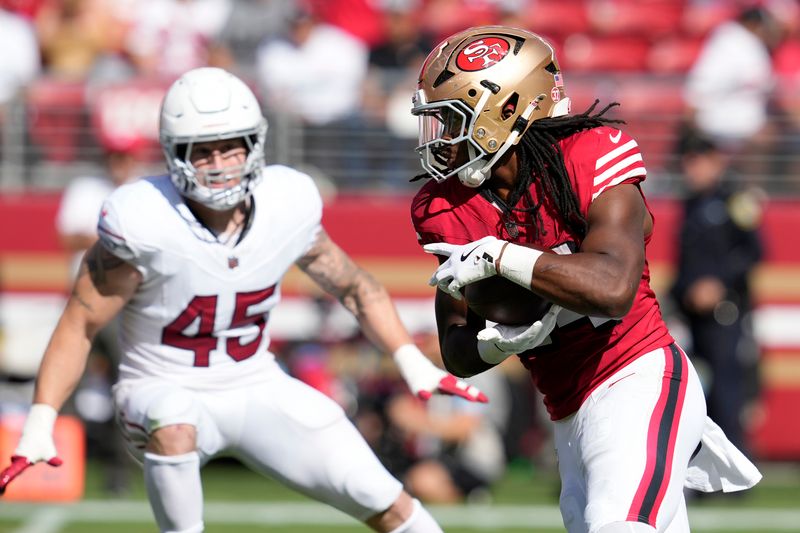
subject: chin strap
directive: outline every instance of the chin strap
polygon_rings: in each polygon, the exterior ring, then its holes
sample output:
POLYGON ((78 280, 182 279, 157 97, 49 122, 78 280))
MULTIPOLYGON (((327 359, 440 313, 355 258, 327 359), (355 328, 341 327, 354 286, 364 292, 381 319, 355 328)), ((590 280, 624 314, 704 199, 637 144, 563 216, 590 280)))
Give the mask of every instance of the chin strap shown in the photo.
MULTIPOLYGON (((523 131, 527 128, 530 117, 536 107, 536 102, 531 102, 516 121, 512 127, 512 131, 503 144, 489 161, 479 167, 483 159, 478 159, 467 167, 458 172, 458 176, 462 184, 468 187, 475 188, 480 186, 488 177, 493 166, 508 150, 512 146, 516 144, 523 131)), ((468 147, 470 158, 478 157, 471 143, 468 147)))

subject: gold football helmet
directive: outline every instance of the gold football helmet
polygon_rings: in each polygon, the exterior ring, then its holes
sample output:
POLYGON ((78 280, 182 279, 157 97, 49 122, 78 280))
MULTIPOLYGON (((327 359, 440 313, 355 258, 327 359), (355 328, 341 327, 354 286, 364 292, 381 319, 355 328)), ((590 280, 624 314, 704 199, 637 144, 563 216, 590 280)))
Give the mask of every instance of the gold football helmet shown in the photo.
POLYGON ((442 41, 427 57, 420 71, 417 90, 413 98, 412 113, 419 117, 419 144, 417 148, 423 168, 439 182, 457 173, 464 186, 479 187, 489 175, 491 168, 510 147, 516 144, 533 121, 543 118, 566 115, 571 104, 565 94, 563 79, 552 46, 540 36, 525 30, 499 26, 472 27, 442 41), (467 142, 468 162, 457 166, 453 163, 455 150, 460 142, 467 142))

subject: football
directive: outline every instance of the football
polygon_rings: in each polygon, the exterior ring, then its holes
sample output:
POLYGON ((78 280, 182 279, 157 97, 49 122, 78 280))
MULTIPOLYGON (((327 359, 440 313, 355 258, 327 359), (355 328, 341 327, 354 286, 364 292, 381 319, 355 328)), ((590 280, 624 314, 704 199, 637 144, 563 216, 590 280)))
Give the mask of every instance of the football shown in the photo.
MULTIPOLYGON (((549 309, 551 302, 531 291, 506 278, 496 275, 467 285, 462 289, 465 299, 470 309, 475 313, 486 320, 507 325, 526 325, 540 319, 549 309)), ((541 251, 553 253, 550 249, 541 251)))

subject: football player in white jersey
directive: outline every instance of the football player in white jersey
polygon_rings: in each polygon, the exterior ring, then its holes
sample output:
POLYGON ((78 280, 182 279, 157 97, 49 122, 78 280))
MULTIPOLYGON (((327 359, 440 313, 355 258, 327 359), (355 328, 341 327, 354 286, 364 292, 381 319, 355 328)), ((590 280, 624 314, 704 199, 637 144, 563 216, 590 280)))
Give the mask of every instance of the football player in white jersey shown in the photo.
POLYGON ((350 514, 378 532, 441 532, 431 515, 388 473, 335 402, 280 370, 268 348, 267 320, 280 298, 280 281, 294 263, 356 316, 363 331, 380 349, 392 354, 412 392, 425 399, 435 392, 458 395, 474 401, 487 401, 481 392, 433 365, 412 343, 385 289, 355 263, 328 237, 321 224, 322 202, 309 176, 282 166, 263 166, 267 125, 255 96, 241 80, 221 69, 201 68, 187 72, 170 87, 162 104, 159 134, 170 174, 141 180, 117 189, 105 202, 98 226, 100 241, 85 255, 73 291, 44 355, 36 383, 34 400, 10 466, 0 474, 0 493, 22 470, 40 461, 60 465, 52 435, 56 415, 81 378, 93 334, 117 314, 122 314, 120 379, 114 390, 117 418, 131 451, 142 463, 149 501, 161 532, 202 532, 203 526, 200 467, 216 456, 235 456, 250 468, 350 514))

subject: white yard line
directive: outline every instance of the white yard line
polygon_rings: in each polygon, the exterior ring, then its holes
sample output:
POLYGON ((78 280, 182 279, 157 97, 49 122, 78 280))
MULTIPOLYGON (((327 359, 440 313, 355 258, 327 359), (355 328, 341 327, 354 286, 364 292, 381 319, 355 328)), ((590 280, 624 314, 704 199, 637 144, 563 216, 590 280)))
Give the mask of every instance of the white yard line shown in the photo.
MULTIPOLYGON (((69 514, 69 510, 61 507, 44 507, 42 509, 30 514, 30 518, 23 523, 21 527, 11 533, 58 533, 66 523, 70 521, 69 514)), ((2 510, 0 510, 0 516, 2 516, 2 510)))
MULTIPOLYGON (((0 519, 28 519, 23 526, 12 533, 57 533, 67 522, 153 523, 152 515, 146 501, 106 501, 88 500, 73 504, 57 505, 42 505, 5 502, 0 507, 0 519)), ((204 519, 208 524, 299 525, 353 526, 355 520, 342 513, 322 504, 299 502, 284 503, 270 502, 227 503, 209 502, 205 506, 204 519)), ((500 528, 562 528, 558 506, 493 505, 477 506, 430 506, 431 511, 444 528, 455 527, 485 530, 500 528)), ((800 523, 800 509, 762 509, 699 508, 689 512, 693 531, 714 530, 739 531, 797 531, 800 523)))

